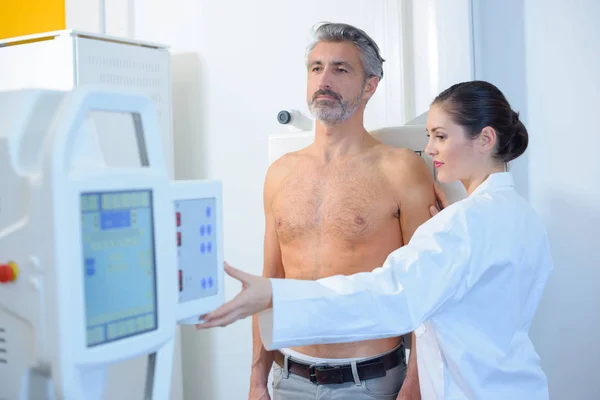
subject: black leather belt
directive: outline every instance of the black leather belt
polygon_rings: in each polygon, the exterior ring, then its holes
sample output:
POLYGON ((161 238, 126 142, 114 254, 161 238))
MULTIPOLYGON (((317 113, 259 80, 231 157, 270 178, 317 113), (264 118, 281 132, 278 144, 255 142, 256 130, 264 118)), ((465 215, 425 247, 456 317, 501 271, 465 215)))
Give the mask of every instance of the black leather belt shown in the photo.
MULTIPOLYGON (((290 358, 288 361, 288 371, 294 374, 305 378, 316 384, 340 384, 346 382, 354 382, 351 364, 334 365, 310 364, 293 360, 290 358)), ((387 371, 399 365, 406 366, 405 349, 402 344, 395 350, 379 357, 359 362, 357 362, 357 367, 358 375, 361 381, 385 376, 387 371)), ((276 364, 283 368, 285 355, 278 351, 274 351, 274 360, 276 364)))

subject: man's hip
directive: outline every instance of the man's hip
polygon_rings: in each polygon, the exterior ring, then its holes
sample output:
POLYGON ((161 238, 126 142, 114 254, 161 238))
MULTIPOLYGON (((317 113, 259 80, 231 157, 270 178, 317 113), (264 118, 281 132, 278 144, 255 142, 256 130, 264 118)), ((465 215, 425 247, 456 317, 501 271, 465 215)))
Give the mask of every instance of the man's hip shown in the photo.
POLYGON ((274 400, 296 400, 328 398, 328 393, 336 391, 336 398, 342 394, 342 398, 363 399, 395 399, 402 385, 406 372, 406 361, 404 345, 400 345, 391 351, 375 356, 343 363, 330 364, 311 363, 293 358, 279 351, 274 352, 273 382, 274 400))

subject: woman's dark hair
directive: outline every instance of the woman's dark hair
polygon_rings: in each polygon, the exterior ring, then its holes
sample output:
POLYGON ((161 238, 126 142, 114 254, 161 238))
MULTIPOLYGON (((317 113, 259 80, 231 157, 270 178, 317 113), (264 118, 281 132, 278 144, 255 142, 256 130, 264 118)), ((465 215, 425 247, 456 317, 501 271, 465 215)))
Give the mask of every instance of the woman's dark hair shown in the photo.
POLYGON ((496 149, 493 157, 501 162, 506 163, 515 159, 524 153, 528 145, 528 132, 524 125, 519 118, 519 113, 512 110, 507 100, 503 94, 496 86, 484 81, 470 81, 453 85, 438 95, 431 105, 440 105, 450 116, 454 122, 465 128, 468 136, 473 139, 477 137, 485 127, 492 127, 496 132, 496 149))

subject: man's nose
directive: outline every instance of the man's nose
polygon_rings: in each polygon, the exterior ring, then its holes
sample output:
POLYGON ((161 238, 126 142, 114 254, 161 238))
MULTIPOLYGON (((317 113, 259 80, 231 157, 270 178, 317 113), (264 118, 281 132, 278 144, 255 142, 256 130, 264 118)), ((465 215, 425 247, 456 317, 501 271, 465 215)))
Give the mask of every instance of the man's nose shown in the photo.
POLYGON ((330 69, 325 69, 321 75, 320 78, 321 78, 319 84, 319 89, 332 89, 332 83, 331 74, 329 70, 330 69))

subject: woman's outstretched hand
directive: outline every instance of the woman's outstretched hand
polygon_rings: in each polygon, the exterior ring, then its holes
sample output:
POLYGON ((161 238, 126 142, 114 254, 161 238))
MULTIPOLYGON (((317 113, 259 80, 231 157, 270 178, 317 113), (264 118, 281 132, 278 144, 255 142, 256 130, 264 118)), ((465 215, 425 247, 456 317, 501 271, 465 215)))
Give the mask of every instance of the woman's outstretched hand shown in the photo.
POLYGON ((242 283, 242 290, 236 297, 216 310, 201 317, 204 322, 196 325, 197 329, 205 329, 219 326, 222 327, 229 325, 238 320, 260 312, 271 307, 272 297, 272 289, 270 281, 266 278, 249 274, 235 268, 225 262, 225 270, 227 274, 236 279, 242 283))

